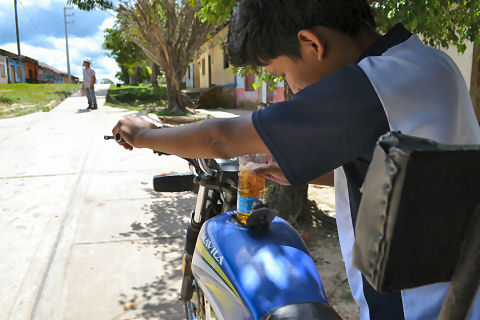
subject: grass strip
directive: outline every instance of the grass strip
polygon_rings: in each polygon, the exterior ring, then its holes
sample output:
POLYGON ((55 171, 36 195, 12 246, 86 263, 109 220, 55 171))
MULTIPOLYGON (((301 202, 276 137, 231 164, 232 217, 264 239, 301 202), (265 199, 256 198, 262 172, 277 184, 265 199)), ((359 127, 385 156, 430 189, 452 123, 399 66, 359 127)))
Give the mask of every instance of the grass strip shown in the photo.
POLYGON ((50 84, 52 83, 43 84, 16 83, 18 84, 8 84, 0 85, 0 119, 21 116, 31 113, 40 111, 47 112, 54 108, 61 101, 80 88, 81 84, 50 84))

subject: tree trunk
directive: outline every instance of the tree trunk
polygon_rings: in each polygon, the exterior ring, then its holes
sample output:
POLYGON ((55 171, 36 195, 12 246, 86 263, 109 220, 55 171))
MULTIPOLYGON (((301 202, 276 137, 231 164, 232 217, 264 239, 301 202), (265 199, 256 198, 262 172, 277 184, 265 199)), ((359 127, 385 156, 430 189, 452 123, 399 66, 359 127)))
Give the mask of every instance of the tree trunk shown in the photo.
POLYGON ((141 76, 140 67, 138 66, 136 66, 132 78, 132 84, 136 86, 137 85, 139 84, 141 80, 141 76))
POLYGON ((152 60, 151 61, 151 71, 152 69, 151 80, 150 78, 153 87, 158 87, 158 74, 159 69, 156 63, 152 60))
POLYGON ((480 45, 476 44, 475 43, 474 48, 472 63, 472 70, 471 79, 470 92, 472 101, 477 118, 477 121, 480 122, 480 45))
POLYGON ((165 74, 167 89, 168 111, 173 112, 177 112, 186 113, 187 111, 180 89, 180 84, 178 78, 172 70, 165 68, 165 74))
MULTIPOLYGON (((272 208, 277 210, 280 216, 290 222, 295 222, 306 210, 308 206, 308 184, 298 187, 280 185, 272 181, 266 188, 265 197, 267 204, 272 208)), ((293 93, 291 89, 285 81, 285 86, 284 97, 286 101, 293 97, 293 93)))
POLYGON ((266 188, 265 197, 267 204, 278 212, 279 216, 292 223, 302 216, 306 210, 308 205, 308 184, 298 187, 286 186, 271 182, 271 184, 266 188))

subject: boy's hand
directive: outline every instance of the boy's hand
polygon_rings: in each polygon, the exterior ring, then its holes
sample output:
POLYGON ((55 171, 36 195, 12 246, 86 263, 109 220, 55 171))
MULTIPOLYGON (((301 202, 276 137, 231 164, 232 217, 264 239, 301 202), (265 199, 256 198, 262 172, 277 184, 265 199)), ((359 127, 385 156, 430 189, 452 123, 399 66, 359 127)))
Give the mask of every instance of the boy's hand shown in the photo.
POLYGON ((277 183, 284 185, 290 185, 290 184, 283 174, 276 161, 270 156, 268 160, 267 164, 264 165, 254 170, 252 170, 252 174, 259 175, 257 176, 263 175, 268 179, 277 183))
POLYGON ((157 128, 157 126, 141 118, 137 117, 129 116, 118 121, 118 122, 112 130, 113 135, 114 137, 118 131, 122 137, 128 144, 123 144, 125 149, 131 150, 135 147, 136 148, 141 148, 140 142, 138 138, 144 130, 152 129, 157 128))

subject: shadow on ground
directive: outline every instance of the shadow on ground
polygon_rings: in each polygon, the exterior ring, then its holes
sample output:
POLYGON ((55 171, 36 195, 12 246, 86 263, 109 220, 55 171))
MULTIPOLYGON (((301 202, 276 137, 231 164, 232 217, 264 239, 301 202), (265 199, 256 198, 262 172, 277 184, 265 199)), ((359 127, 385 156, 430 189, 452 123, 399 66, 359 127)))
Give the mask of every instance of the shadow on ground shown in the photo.
POLYGON ((118 234, 126 238, 134 236, 144 240, 139 242, 140 246, 148 245, 158 248, 163 241, 179 238, 183 240, 185 236, 187 227, 190 220, 191 214, 195 204, 195 194, 189 192, 177 193, 159 193, 147 187, 144 191, 158 197, 150 203, 143 205, 142 210, 145 214, 150 216, 150 221, 146 222, 134 221, 131 225, 131 230, 118 234))
POLYGON ((360 318, 358 308, 352 296, 350 291, 340 248, 335 218, 318 209, 316 201, 309 200, 305 213, 297 222, 296 228, 300 233, 308 248, 321 278, 329 303, 339 314, 345 320, 355 320, 360 318))
POLYGON ((182 261, 186 230, 190 219, 190 213, 195 203, 195 195, 191 193, 158 193, 148 187, 145 191, 158 197, 150 203, 143 206, 142 210, 145 214, 150 216, 150 220, 146 222, 134 221, 131 225, 131 229, 125 232, 120 233, 120 236, 127 238, 138 238, 142 240, 136 242, 138 251, 148 246, 156 248, 155 255, 159 260, 159 269, 154 281, 132 287, 133 294, 120 293, 118 302, 123 308, 125 312, 122 316, 114 319, 122 319, 126 316, 142 319, 184 319, 183 304, 178 300, 180 286, 182 261))

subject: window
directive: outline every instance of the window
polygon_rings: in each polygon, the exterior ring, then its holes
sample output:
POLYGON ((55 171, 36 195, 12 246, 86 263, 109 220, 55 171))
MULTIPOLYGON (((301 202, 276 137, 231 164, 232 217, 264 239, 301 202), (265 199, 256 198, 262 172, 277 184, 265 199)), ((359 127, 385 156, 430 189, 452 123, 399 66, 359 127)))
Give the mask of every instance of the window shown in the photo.
POLYGON ((0 77, 2 78, 6 78, 5 66, 4 64, 0 64, 0 77))
POLYGON ((191 68, 189 64, 187 72, 187 79, 191 79, 191 68))
POLYGON ((205 68, 206 70, 205 65, 205 58, 202 58, 202 75, 205 75, 205 70, 206 72, 205 68))

